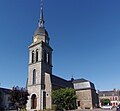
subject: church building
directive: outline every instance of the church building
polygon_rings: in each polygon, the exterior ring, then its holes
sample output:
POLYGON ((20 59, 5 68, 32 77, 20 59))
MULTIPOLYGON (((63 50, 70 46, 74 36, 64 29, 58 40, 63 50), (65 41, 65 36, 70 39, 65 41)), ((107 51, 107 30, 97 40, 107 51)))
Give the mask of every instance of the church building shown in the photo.
POLYGON ((44 23, 45 23, 43 15, 43 11, 42 0, 41 0, 40 11, 40 18, 37 29, 36 29, 34 34, 33 36, 33 40, 30 46, 29 47, 29 55, 28 74, 27 88, 29 95, 30 93, 29 99, 27 105, 27 110, 32 111, 47 109, 51 109, 52 107, 52 99, 51 95, 52 91, 53 90, 61 88, 75 88, 76 92, 76 93, 78 96, 77 101, 76 99, 76 104, 78 108, 83 108, 83 109, 87 108, 91 109, 98 105, 97 100, 96 91, 94 85, 94 84, 89 81, 84 79, 72 80, 68 81, 52 74, 52 66, 53 68, 52 59, 52 52, 53 50, 51 46, 50 45, 50 40, 49 35, 45 27, 44 23))

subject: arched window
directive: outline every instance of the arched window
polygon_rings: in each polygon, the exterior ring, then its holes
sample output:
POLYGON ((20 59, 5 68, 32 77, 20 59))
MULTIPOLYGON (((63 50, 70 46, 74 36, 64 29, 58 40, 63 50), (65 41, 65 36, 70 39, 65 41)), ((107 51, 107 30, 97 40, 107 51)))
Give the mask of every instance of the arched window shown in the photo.
POLYGON ((33 85, 36 84, 36 70, 34 68, 33 73, 33 85))
POLYGON ((32 51, 32 64, 34 61, 34 51, 32 51))
POLYGON ((36 51, 36 63, 38 60, 38 48, 36 51))
POLYGON ((33 94, 31 98, 31 109, 36 109, 37 105, 37 99, 35 94, 33 94))

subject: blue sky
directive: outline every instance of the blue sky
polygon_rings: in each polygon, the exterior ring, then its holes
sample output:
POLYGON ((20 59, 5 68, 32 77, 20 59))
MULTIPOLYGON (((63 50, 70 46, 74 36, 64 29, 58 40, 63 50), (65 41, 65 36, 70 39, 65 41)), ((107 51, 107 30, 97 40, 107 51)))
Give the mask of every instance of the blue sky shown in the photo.
MULTIPOLYGON (((83 78, 87 79, 91 81, 95 84, 97 90, 112 90, 113 88, 120 89, 120 27, 120 0, 59 0, 44 0, 44 12, 45 26, 49 34, 51 47, 53 48, 53 74, 64 78, 69 80, 72 76, 76 79, 79 78, 83 78)), ((37 27, 38 22, 39 18, 40 0, 0 0, 0 52, 0 79, 1 87, 5 87, 10 88, 15 85, 21 86, 25 86, 27 78, 28 62, 28 47, 32 42, 32 37, 37 27)))

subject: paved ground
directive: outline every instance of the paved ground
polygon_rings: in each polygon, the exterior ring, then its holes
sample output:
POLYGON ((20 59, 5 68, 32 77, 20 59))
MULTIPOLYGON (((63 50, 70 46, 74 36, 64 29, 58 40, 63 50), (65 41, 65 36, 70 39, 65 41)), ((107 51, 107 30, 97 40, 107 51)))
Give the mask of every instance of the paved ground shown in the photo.
POLYGON ((81 109, 77 110, 71 110, 74 111, 116 111, 116 109, 109 110, 107 109, 92 109, 94 110, 88 109, 81 109))
MULTIPOLYGON (((93 110, 89 109, 78 109, 74 110, 66 110, 69 111, 116 111, 116 109, 109 110, 107 109, 91 109, 93 110)), ((17 111, 15 110, 9 110, 10 111, 17 111)), ((7 111, 8 111, 8 110, 7 110, 7 111)))

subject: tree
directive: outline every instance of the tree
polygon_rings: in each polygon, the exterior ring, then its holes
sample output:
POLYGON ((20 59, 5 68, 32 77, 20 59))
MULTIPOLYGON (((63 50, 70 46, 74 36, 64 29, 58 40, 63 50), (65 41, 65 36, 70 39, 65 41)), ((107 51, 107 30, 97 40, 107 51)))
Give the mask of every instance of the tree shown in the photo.
POLYGON ((102 99, 100 100, 102 105, 106 105, 110 104, 110 100, 108 99, 102 99))
POLYGON ((76 97, 75 90, 71 88, 67 88, 65 89, 60 89, 52 91, 52 95, 53 103, 54 104, 57 106, 57 109, 67 109, 65 110, 75 109, 76 107, 76 97))
POLYGON ((17 86, 15 87, 13 87, 10 93, 10 98, 9 98, 11 102, 13 105, 13 107, 17 108, 15 109, 21 108, 19 109, 25 108, 27 103, 28 97, 29 96, 28 91, 24 88, 20 88, 17 86))

